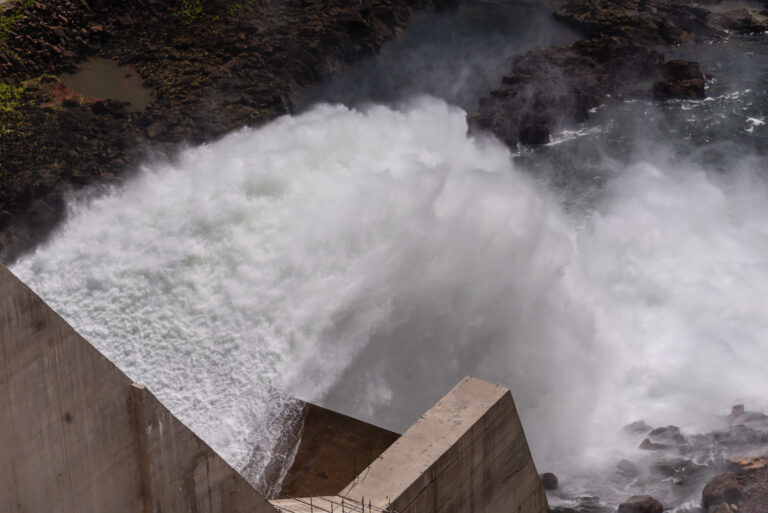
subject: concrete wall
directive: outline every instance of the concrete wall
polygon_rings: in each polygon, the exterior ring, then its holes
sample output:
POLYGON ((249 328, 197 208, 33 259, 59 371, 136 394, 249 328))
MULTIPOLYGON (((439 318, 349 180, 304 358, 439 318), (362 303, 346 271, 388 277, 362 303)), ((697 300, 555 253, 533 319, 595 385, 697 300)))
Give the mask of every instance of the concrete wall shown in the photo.
POLYGON ((508 389, 467 376, 339 494, 353 501, 369 503, 378 508, 390 508, 399 513, 517 512, 542 513, 546 511, 547 503, 512 397, 508 389))
POLYGON ((369 513, 388 508, 400 513, 546 512, 546 500, 509 390, 474 378, 465 378, 401 436, 309 404, 306 413, 304 434, 289 484, 292 493, 316 495, 311 499, 264 500, 243 478, 167 410, 147 389, 134 383, 84 339, 5 268, 0 265, 0 513, 273 513, 275 508, 296 513, 364 513, 363 502, 373 505, 369 513), (356 470, 358 456, 369 464, 344 488, 343 478, 356 470))
POLYGON ((302 431, 295 436, 300 442, 291 466, 284 480, 278 498, 295 497, 324 496, 336 494, 362 470, 370 464, 398 438, 399 434, 310 403, 304 403, 301 421, 296 427, 302 431))
POLYGON ((200 513, 265 513, 275 511, 249 484, 142 387, 136 385, 74 330, 4 267, 0 266, 0 513, 151 513, 195 512, 200 513))

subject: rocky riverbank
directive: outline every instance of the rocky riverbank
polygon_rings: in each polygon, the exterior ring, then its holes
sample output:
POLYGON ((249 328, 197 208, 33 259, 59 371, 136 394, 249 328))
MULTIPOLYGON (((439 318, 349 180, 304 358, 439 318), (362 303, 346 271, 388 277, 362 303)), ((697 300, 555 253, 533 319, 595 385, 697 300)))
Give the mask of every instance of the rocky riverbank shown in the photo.
MULTIPOLYGON (((762 413, 746 411, 742 405, 736 405, 729 416, 721 418, 722 428, 706 433, 686 433, 676 426, 663 426, 654 428, 640 420, 624 427, 623 435, 629 439, 635 439, 639 450, 634 460, 624 459, 618 461, 609 480, 615 490, 624 490, 627 497, 619 507, 618 513, 660 513, 671 510, 681 513, 762 513, 768 510, 768 416, 762 413), (654 490, 654 495, 631 495, 633 490, 654 490)), ((566 484, 562 487, 553 474, 543 474, 542 483, 558 506, 550 508, 550 513, 614 513, 616 509, 604 505, 599 497, 569 495, 566 484)))
POLYGON ((768 12, 744 7, 719 12, 676 0, 570 0, 554 12, 556 18, 580 31, 586 38, 566 47, 541 47, 514 58, 509 74, 505 75, 500 86, 480 100, 479 109, 469 115, 470 125, 476 129, 489 130, 513 148, 518 144, 537 145, 549 142, 551 132, 570 127, 586 119, 590 111, 611 97, 622 99, 651 98, 659 100, 680 99, 702 99, 705 95, 705 77, 698 63, 676 60, 666 61, 662 52, 664 45, 720 40, 731 33, 752 33, 768 31, 768 12))
POLYGON ((65 197, 87 186, 109 186, 125 178, 147 154, 168 155, 182 143, 198 144, 242 126, 262 123, 292 110, 291 94, 341 69, 348 63, 374 53, 408 23, 411 10, 424 7, 451 8, 450 0, 372 0, 354 4, 340 0, 300 0, 284 2, 237 2, 229 0, 140 0, 133 2, 94 0, 52 2, 24 0, 0 5, 0 152, 0 261, 7 264, 45 238, 64 216, 65 197), (155 101, 143 111, 133 113, 117 100, 85 97, 60 84, 56 75, 77 70, 79 64, 95 56, 114 60, 136 73, 155 94, 155 101))
MULTIPOLYGON (((304 0, 249 2, 226 0, 141 0, 134 2, 95 0, 51 2, 23 0, 0 5, 0 248, 0 262, 9 263, 44 239, 63 218, 67 196, 118 183, 150 155, 170 158, 181 143, 199 144, 245 125, 256 125, 292 111, 292 96, 338 71, 349 63, 371 55, 407 25, 412 9, 455 7, 455 0, 369 0, 355 4, 339 0, 304 0), (113 60, 141 79, 155 98, 146 109, 135 110, 117 100, 79 94, 62 84, 57 75, 75 71, 87 60, 95 57, 113 60)), ((515 57, 501 84, 479 100, 479 108, 467 116, 471 128, 491 131, 510 146, 545 144, 553 133, 586 120, 592 110, 610 98, 701 99, 706 95, 706 75, 696 62, 664 59, 664 45, 720 39, 733 32, 748 33, 768 30, 768 13, 753 8, 717 9, 678 0, 572 0, 554 9, 553 16, 581 32, 585 39, 564 47, 541 47, 515 57)))

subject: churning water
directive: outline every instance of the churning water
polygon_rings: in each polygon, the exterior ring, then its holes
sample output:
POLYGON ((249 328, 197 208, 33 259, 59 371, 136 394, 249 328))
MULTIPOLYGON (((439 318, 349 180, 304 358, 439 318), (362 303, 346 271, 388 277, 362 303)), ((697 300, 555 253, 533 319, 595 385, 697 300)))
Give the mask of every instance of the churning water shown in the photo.
POLYGON ((660 109, 638 101, 599 110, 592 125, 558 139, 563 142, 514 159, 503 144, 483 136, 467 136, 464 111, 432 97, 357 109, 327 104, 181 152, 173 162, 149 163, 127 186, 97 199, 72 203, 68 222, 50 242, 16 264, 12 270, 135 380, 148 385, 170 409, 258 485, 287 418, 296 413, 291 394, 402 431, 467 373, 512 388, 539 470, 559 472, 588 491, 591 473, 636 449, 617 434, 623 424, 641 418, 652 424, 700 428, 738 401, 753 409, 766 409, 768 334, 768 183, 764 172, 765 91, 738 83, 720 86, 712 101, 674 103, 660 109))

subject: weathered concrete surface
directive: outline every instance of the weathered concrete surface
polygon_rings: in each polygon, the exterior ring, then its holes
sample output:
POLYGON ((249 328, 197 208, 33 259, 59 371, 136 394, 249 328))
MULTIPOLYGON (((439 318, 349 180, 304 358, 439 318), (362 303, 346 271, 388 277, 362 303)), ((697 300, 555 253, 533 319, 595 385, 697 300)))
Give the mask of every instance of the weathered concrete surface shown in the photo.
POLYGON ((547 502, 511 395, 508 389, 467 376, 339 494, 355 502, 365 501, 379 508, 391 507, 395 512, 406 513, 514 512, 537 513, 546 512, 547 502))
POLYGON ((465 378, 402 436, 310 404, 305 408, 304 435, 282 496, 313 496, 306 499, 289 498, 267 502, 243 478, 167 410, 147 389, 134 383, 7 270, 0 267, 0 513, 99 513, 106 512, 154 513, 272 513, 277 509, 299 513, 364 513, 363 502, 374 512, 387 507, 401 513, 515 512, 544 513, 547 503, 509 390, 472 378, 465 378), (372 460, 345 488, 343 483, 360 467, 372 460))
POLYGON ((274 510, 242 477, 169 412, 144 388, 136 385, 5 268, 0 265, 0 463, 0 513, 76 513, 130 512, 265 513, 274 510))
POLYGON ((360 472, 382 453, 400 436, 396 433, 310 403, 305 403, 301 421, 298 426, 301 430, 300 443, 292 464, 283 482, 279 497, 297 497, 326 496, 336 494, 360 472))

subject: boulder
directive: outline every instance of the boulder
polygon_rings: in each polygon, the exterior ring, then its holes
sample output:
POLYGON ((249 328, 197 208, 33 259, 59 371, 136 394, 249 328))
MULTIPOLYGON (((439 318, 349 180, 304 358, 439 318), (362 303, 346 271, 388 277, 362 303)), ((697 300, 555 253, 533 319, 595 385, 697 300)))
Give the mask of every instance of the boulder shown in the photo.
POLYGON ((640 495, 636 496, 632 496, 620 505, 618 509, 618 513, 662 513, 663 507, 661 503, 654 498, 648 495, 640 495))
POLYGON ((622 458, 617 464, 617 468, 619 472, 622 476, 629 477, 635 477, 640 474, 640 470, 635 464, 628 460, 622 458))
POLYGON ((663 80, 659 81, 654 84, 654 96, 659 99, 703 99, 705 96, 705 80, 698 63, 694 62, 679 60, 673 60, 665 63, 663 67, 663 80))
POLYGON ((544 473, 539 475, 542 485, 545 490, 554 490, 558 488, 558 479, 556 475, 552 473, 544 473))
POLYGON ((736 475, 732 472, 728 472, 716 476, 709 481, 704 488, 702 494, 702 506, 706 509, 713 505, 717 505, 721 503, 738 504, 742 499, 744 495, 743 490, 736 475))
POLYGON ((666 443, 676 445, 681 445, 686 443, 686 440, 677 426, 669 425, 671 426, 662 427, 654 429, 648 434, 650 441, 657 443, 666 443))

